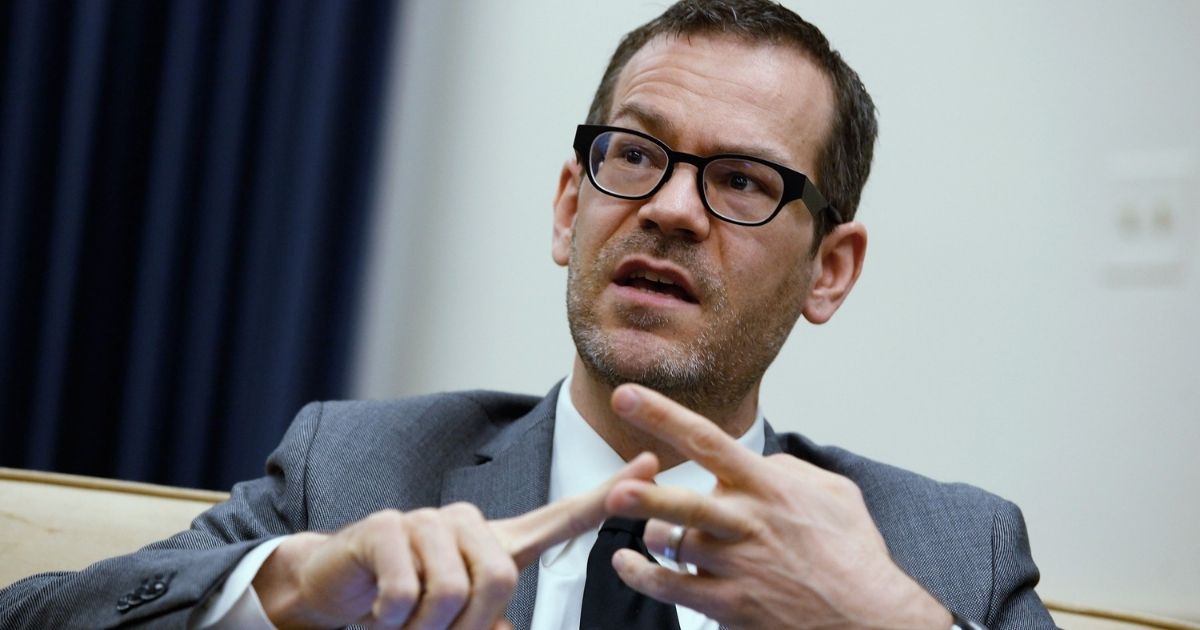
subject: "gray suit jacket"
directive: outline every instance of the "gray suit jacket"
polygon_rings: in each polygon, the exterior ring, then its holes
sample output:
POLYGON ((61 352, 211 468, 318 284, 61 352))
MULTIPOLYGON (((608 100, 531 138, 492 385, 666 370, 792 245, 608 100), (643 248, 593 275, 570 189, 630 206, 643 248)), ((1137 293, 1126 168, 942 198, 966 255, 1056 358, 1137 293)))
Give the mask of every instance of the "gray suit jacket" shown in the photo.
MULTIPOLYGON (((222 581, 246 552, 267 538, 304 530, 333 530, 385 507, 406 510, 467 500, 493 519, 519 515, 546 503, 557 387, 545 399, 483 391, 433 395, 395 401, 314 403, 304 407, 267 463, 266 476, 234 486, 231 498, 200 515, 188 530, 129 555, 102 561, 80 572, 43 574, 25 579, 0 592, 0 629, 33 628, 185 627, 190 614, 222 581)), ((1038 580, 1021 514, 1013 504, 971 486, 941 483, 834 448, 820 447, 795 434, 775 434, 767 427, 766 453, 786 452, 854 480, 861 488, 868 506, 896 561, 951 609, 994 629, 1055 627, 1033 589, 1038 580)), ((507 615, 518 629, 529 628, 537 581, 536 564, 522 573, 507 615)))

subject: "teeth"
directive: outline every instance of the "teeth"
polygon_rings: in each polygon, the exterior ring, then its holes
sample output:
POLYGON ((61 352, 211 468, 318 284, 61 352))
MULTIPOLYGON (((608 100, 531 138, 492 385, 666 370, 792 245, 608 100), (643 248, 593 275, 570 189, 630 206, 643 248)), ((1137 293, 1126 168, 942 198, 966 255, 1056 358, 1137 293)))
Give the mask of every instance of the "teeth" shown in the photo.
POLYGON ((655 273, 651 271, 637 271, 631 274, 631 278, 640 278, 659 283, 670 285, 674 285, 677 284, 668 278, 655 273))

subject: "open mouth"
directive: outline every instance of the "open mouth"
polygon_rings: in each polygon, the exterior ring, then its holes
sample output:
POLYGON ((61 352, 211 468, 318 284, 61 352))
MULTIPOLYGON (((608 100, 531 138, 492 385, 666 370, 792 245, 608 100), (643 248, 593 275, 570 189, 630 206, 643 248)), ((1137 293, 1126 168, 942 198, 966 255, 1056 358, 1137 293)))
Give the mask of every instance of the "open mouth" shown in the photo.
POLYGON ((625 264, 619 269, 615 281, 616 285, 634 288, 647 292, 669 296, 682 301, 693 304, 698 304, 698 300, 690 288, 686 279, 682 275, 670 270, 653 270, 639 264, 625 264))

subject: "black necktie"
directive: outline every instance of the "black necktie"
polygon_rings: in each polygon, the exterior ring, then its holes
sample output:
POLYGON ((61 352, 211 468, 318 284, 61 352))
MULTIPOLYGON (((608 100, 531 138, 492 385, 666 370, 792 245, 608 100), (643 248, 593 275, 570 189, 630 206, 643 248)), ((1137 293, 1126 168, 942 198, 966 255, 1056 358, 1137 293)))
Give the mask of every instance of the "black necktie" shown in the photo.
POLYGON ((680 630, 674 605, 661 602, 631 589, 620 579, 612 565, 612 555, 620 549, 630 548, 653 560, 641 539, 646 521, 611 517, 602 526, 596 542, 589 554, 579 630, 680 630))

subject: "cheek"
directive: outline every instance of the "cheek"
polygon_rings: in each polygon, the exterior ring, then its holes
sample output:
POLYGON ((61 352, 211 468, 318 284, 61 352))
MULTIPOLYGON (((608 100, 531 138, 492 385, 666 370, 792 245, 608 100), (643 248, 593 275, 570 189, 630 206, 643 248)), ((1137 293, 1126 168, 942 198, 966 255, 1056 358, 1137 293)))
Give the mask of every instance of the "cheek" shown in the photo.
POLYGON ((604 195, 587 186, 581 191, 580 208, 575 220, 574 233, 577 249, 588 250, 600 247, 623 228, 624 224, 632 219, 636 223, 637 202, 624 201, 604 195))
POLYGON ((725 259, 726 281, 730 297, 738 304, 769 304, 774 301, 789 302, 807 291, 808 284, 807 280, 811 262, 806 253, 810 239, 797 237, 797 228, 791 228, 780 233, 791 237, 756 239, 729 239, 721 250, 725 259))

